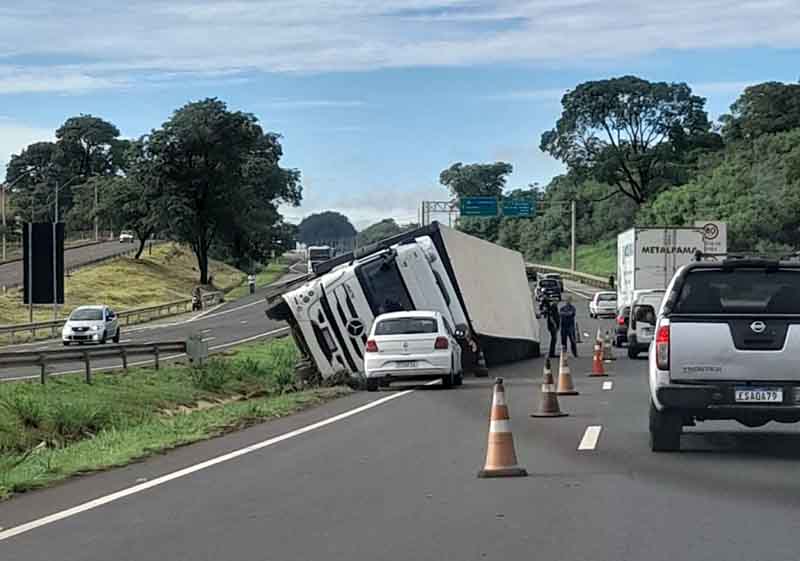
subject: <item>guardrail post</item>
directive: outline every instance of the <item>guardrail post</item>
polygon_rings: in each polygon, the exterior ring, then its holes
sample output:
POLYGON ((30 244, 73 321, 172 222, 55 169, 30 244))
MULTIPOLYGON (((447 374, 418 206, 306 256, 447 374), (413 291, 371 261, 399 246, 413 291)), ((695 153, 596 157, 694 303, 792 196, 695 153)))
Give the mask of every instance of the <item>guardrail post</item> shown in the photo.
POLYGON ((12 329, 10 332, 10 340, 12 345, 16 344, 15 343, 15 335, 16 331, 12 329))
POLYGON ((83 351, 83 355, 85 366, 85 380, 87 384, 92 384, 90 358, 88 351, 83 351))
POLYGON ((46 378, 47 376, 45 356, 40 354, 39 356, 40 364, 40 382, 43 386, 46 382, 46 378))
POLYGON ((128 367, 127 354, 126 350, 124 346, 123 346, 121 347, 120 347, 123 369, 126 374, 128 371, 128 367))
POLYGON ((157 345, 154 345, 154 366, 155 370, 159 370, 159 349, 157 345))

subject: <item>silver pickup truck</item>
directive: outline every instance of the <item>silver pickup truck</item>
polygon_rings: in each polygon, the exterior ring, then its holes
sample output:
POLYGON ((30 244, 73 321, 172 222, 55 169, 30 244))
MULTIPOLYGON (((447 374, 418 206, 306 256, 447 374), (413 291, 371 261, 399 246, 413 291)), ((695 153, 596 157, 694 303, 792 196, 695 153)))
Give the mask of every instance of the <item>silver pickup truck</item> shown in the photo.
POLYGON ((749 427, 758 427, 770 421, 793 422, 800 420, 800 263, 758 259, 727 259, 720 262, 696 262, 682 267, 671 281, 656 319, 655 338, 649 352, 650 415, 649 420, 652 451, 679 451, 682 428, 704 420, 733 419, 749 427))

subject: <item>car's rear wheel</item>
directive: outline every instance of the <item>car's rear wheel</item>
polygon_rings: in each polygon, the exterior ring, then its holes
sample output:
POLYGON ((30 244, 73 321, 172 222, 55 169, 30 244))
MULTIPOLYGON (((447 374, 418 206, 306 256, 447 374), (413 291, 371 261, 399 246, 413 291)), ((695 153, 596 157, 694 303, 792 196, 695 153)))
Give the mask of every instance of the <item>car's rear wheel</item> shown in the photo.
POLYGON ((367 378, 366 381, 366 388, 368 392, 375 392, 378 390, 379 384, 379 380, 375 378, 367 378))
POLYGON ((463 384, 463 372, 460 372, 455 375, 454 380, 454 386, 462 386, 463 384))
POLYGON ((446 389, 450 389, 453 385, 454 379, 454 375, 451 371, 451 373, 447 375, 442 377, 442 387, 446 389))
POLYGON ((631 359, 635 359, 637 358, 639 353, 637 349, 634 345, 630 344, 629 344, 627 353, 629 358, 631 359))
POLYGON ((677 412, 668 410, 660 411, 655 407, 651 399, 649 418, 650 440, 651 450, 655 452, 671 452, 680 450, 680 438, 682 431, 682 416, 677 412))

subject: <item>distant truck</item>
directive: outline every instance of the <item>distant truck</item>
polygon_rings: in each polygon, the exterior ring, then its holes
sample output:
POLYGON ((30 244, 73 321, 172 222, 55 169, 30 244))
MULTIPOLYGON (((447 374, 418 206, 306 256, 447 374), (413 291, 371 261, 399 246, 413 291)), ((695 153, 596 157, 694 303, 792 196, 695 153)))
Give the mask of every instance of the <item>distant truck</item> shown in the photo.
POLYGON ((699 223, 694 227, 648 227, 632 228, 618 235, 617 254, 617 309, 629 308, 635 299, 635 292, 646 290, 665 290, 678 268, 691 262, 697 252, 722 254, 727 253, 726 224, 717 222, 699 223))
POLYGON ((288 322, 295 340, 305 359, 303 369, 311 368, 325 378, 344 372, 354 375, 364 371, 364 349, 373 320, 380 314, 397 311, 422 310, 440 312, 453 327, 462 349, 462 362, 465 370, 485 375, 485 367, 538 356, 540 351, 539 324, 536 320, 523 257, 520 253, 440 225, 435 222, 428 226, 397 235, 318 265, 315 273, 298 280, 297 284, 287 285, 282 293, 268 297, 267 317, 288 322))
POLYGON ((333 258, 334 252, 330 246, 311 246, 307 248, 307 269, 309 273, 313 273, 316 266, 333 258))

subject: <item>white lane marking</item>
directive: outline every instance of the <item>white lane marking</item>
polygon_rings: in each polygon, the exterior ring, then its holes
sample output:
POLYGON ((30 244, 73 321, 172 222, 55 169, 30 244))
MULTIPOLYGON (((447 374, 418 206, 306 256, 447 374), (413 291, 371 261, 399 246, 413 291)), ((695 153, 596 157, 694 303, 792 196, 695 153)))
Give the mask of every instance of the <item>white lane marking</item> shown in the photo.
POLYGON ((202 333, 206 333, 211 331, 213 329, 209 328, 207 328, 200 331, 202 333))
POLYGON ((587 300, 591 300, 595 294, 591 293, 582 293, 582 292, 575 289, 569 287, 565 287, 565 291, 568 292, 572 293, 578 296, 587 300))
POLYGON ((186 322, 196 321, 200 319, 209 319, 227 314, 257 305, 261 304, 266 305, 265 301, 261 299, 233 308, 219 312, 215 313, 211 313, 219 307, 213 309, 203 313, 199 314, 186 322))
POLYGON ((132 341, 132 339, 122 339, 121 338, 120 343, 128 343, 132 341))
POLYGON ((586 429, 581 441, 578 446, 578 450, 595 450, 602 428, 599 424, 594 426, 588 426, 586 429))
POLYGON ((211 337, 206 337, 201 340, 204 342, 206 342, 211 341, 216 339, 217 338, 213 336, 211 337))
POLYGON ((323 420, 263 441, 205 461, 134 486, 104 496, 0 532, 0 542, 16 536, 59 521, 75 516, 82 513, 164 484, 222 463, 226 462, 316 430, 413 393, 415 390, 411 389, 389 395, 353 409, 323 420))
POLYGON ((243 325, 248 323, 248 320, 241 320, 240 323, 243 324, 243 325))
POLYGON ((602 390, 607 391, 609 391, 613 389, 613 381, 604 381, 602 385, 602 390))
MULTIPOLYGON (((227 343, 209 347, 210 351, 237 345, 284 332, 289 333, 289 327, 283 327, 242 339, 227 343)), ((31 375, 27 376, 20 376, 16 377, 0 378, 0 383, 34 379, 38 379, 39 375, 31 375)), ((56 376, 69 374, 82 373, 84 369, 78 369, 74 370, 48 373, 49 376, 56 376)), ((105 367, 103 366, 95 367, 98 372, 122 369, 122 365, 105 367)), ((163 362, 186 356, 185 352, 160 358, 163 362)), ((130 363, 129 367, 141 366, 151 364, 154 360, 144 360, 130 363)))

